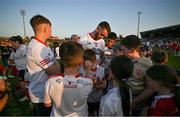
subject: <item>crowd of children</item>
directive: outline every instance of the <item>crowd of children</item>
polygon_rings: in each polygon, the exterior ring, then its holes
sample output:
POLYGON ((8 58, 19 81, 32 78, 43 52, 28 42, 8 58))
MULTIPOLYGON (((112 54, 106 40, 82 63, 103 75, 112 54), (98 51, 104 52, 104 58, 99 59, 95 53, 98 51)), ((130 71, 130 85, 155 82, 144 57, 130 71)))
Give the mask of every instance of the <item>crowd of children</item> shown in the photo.
MULTIPOLYGON (((16 50, 9 57, 9 64, 14 62, 18 72, 18 76, 21 83, 21 87, 24 91, 26 96, 30 96, 36 116, 46 115, 47 116, 176 116, 180 115, 180 96, 179 90, 180 82, 179 70, 166 65, 168 58, 168 54, 165 50, 147 51, 145 53, 146 47, 142 47, 142 42, 136 35, 129 35, 123 38, 120 42, 116 42, 117 36, 111 29, 109 23, 105 21, 99 23, 96 29, 85 36, 72 35, 72 40, 65 41, 59 46, 56 45, 57 51, 54 47, 54 52, 57 56, 55 57, 52 50, 45 43, 46 39, 51 36, 51 22, 46 18, 38 14, 31 19, 31 24, 35 33, 35 37, 33 37, 30 43, 26 47, 22 42, 18 40, 21 37, 11 37, 10 39, 16 50), (30 83, 28 87, 29 95, 26 94, 27 92, 24 83, 24 75, 30 83), (102 39, 107 37, 107 43, 102 39), (26 70, 28 70, 27 74, 25 75, 26 70), (26 59, 26 62, 22 62, 26 59)), ((2 77, 0 80, 0 112, 4 107, 8 99, 8 95, 5 93, 7 89, 7 81, 2 77)))

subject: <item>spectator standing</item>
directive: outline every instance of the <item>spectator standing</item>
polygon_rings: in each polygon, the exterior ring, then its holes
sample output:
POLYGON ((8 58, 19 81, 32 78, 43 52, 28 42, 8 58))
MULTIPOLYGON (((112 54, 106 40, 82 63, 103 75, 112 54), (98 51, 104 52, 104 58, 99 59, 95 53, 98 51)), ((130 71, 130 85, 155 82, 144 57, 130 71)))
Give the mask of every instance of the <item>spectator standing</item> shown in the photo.
POLYGON ((19 82, 20 86, 23 90, 23 91, 25 94, 25 96, 19 100, 22 101, 29 99, 27 89, 25 85, 26 85, 26 82, 24 78, 25 74, 27 71, 26 62, 27 46, 24 44, 23 39, 22 37, 18 35, 19 36, 14 36, 8 39, 12 42, 12 44, 15 49, 15 51, 11 53, 11 54, 8 61, 13 64, 14 63, 16 67, 18 73, 17 75, 19 82))

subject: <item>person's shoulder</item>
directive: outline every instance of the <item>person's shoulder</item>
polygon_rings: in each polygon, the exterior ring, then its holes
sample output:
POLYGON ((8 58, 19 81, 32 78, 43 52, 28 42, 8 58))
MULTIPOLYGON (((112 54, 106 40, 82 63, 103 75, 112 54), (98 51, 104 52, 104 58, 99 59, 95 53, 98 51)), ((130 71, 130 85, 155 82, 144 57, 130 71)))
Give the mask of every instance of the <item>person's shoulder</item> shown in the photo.
POLYGON ((98 42, 105 43, 105 40, 103 39, 101 39, 97 41, 100 41, 98 42))
POLYGON ((81 76, 80 75, 77 79, 76 77, 77 83, 83 83, 89 85, 93 85, 93 83, 92 79, 81 76))
POLYGON ((50 82, 54 80, 61 79, 60 81, 62 81, 62 80, 64 76, 63 74, 56 74, 58 75, 53 75, 49 76, 47 81, 50 82))
POLYGON ((152 61, 150 59, 143 57, 141 57, 134 60, 135 66, 136 64, 141 66, 144 67, 142 66, 146 67, 150 67, 152 65, 152 61))
POLYGON ((28 45, 28 46, 37 47, 44 47, 45 45, 36 40, 37 39, 32 38, 28 45))

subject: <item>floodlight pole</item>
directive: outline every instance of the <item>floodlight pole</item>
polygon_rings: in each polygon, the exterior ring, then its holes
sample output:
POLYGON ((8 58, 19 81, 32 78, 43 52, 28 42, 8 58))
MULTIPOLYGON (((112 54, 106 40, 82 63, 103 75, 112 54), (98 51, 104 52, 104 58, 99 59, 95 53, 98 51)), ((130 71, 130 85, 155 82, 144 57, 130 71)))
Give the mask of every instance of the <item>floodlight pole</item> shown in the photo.
POLYGON ((140 15, 143 13, 141 12, 136 13, 138 14, 138 20, 137 33, 137 37, 139 37, 139 31, 140 19, 140 15))
POLYGON ((24 9, 21 9, 20 11, 23 18, 23 24, 24 34, 24 38, 26 38, 26 34, 25 23, 25 19, 24 18, 26 13, 24 9))

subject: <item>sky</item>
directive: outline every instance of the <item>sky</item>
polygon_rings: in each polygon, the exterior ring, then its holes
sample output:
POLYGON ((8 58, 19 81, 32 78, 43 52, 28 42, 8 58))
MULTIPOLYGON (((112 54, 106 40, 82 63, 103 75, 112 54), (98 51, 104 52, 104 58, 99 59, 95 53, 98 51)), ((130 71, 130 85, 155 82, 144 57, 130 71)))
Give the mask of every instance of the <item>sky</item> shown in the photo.
POLYGON ((107 21, 110 25, 112 31, 119 35, 126 36, 132 34, 137 35, 138 17, 138 11, 143 12, 140 16, 140 32, 160 28, 180 24, 180 0, 0 0, 0 36, 10 36, 19 35, 24 36, 23 23, 23 19, 20 13, 21 8, 26 11, 25 20, 26 35, 30 37, 34 34, 29 22, 31 18, 35 15, 40 14, 46 17, 51 21, 52 25, 52 35, 60 37, 60 38, 69 37, 73 34, 84 35, 89 32, 91 32, 96 29, 97 25, 102 21, 107 21))

